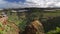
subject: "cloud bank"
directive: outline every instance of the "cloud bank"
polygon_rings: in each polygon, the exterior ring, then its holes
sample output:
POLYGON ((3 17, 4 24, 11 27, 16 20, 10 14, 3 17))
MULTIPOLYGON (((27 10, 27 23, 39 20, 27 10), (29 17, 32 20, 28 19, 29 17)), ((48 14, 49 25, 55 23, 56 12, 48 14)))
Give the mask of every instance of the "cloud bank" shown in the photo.
POLYGON ((16 3, 18 2, 9 2, 4 0, 0 0, 0 8, 13 8, 26 7, 44 7, 42 8, 49 7, 60 7, 60 0, 25 0, 25 2, 18 1, 20 2, 16 3))

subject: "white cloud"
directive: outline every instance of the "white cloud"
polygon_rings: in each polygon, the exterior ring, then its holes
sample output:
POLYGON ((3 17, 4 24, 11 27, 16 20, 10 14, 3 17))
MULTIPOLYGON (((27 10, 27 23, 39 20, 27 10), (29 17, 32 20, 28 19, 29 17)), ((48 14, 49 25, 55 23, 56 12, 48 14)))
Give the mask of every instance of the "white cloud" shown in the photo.
POLYGON ((60 2, 57 2, 59 3, 55 4, 56 7, 60 7, 60 2))
POLYGON ((21 1, 17 3, 18 2, 10 2, 2 0, 0 0, 0 8, 13 8, 26 7, 60 7, 60 0, 25 0, 25 2, 23 4, 21 1))
POLYGON ((56 4, 58 4, 58 6, 60 5, 60 0, 26 0, 26 2, 25 3, 26 5, 29 5, 31 7, 34 6, 34 7, 55 7, 55 6, 57 7, 56 4), (59 3, 59 4, 58 3, 59 3))

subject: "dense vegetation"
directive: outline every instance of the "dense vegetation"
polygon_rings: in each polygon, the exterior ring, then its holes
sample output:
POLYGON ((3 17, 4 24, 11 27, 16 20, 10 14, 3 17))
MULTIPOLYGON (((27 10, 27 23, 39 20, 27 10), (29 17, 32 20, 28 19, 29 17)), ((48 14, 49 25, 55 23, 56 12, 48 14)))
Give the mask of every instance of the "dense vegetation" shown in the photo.
POLYGON ((50 30, 52 31, 47 32, 47 34, 60 34, 60 28, 58 27, 57 26, 55 30, 50 30))
POLYGON ((39 19, 40 19, 40 20, 42 23, 44 27, 45 31, 45 33, 50 34, 60 33, 58 32, 60 32, 60 28, 56 28, 56 27, 60 27, 60 22, 59 24, 60 20, 59 22, 60 18, 60 10, 58 10, 54 12, 47 12, 49 11, 45 12, 42 10, 35 9, 31 9, 31 11, 29 12, 24 12, 20 13, 16 12, 18 13, 12 13, 11 15, 10 10, 7 12, 7 14, 9 18, 8 20, 11 21, 15 22, 15 24, 22 30, 20 31, 24 31, 25 27, 26 26, 28 21, 30 21, 31 18, 31 20, 36 17, 39 19), (23 14, 23 15, 22 16, 22 14, 23 14), (49 32, 49 31, 50 31, 51 32, 49 32), (47 33, 47 32, 48 32, 48 33, 47 33))

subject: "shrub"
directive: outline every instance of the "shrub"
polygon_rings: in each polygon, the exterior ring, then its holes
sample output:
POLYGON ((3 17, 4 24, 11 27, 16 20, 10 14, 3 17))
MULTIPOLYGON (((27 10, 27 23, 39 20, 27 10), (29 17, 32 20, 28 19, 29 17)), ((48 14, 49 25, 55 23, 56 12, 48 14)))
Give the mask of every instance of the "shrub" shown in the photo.
POLYGON ((60 34, 60 28, 58 27, 57 26, 55 30, 50 30, 52 31, 47 32, 47 34, 60 34))

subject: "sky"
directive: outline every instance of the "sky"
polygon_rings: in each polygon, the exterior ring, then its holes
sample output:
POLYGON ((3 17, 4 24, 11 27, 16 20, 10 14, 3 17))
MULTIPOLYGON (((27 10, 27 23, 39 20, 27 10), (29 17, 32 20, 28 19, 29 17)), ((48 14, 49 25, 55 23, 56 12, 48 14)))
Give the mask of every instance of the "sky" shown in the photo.
POLYGON ((51 7, 60 7, 60 0, 0 0, 0 8, 14 8, 27 7, 44 7, 42 8, 51 7))

